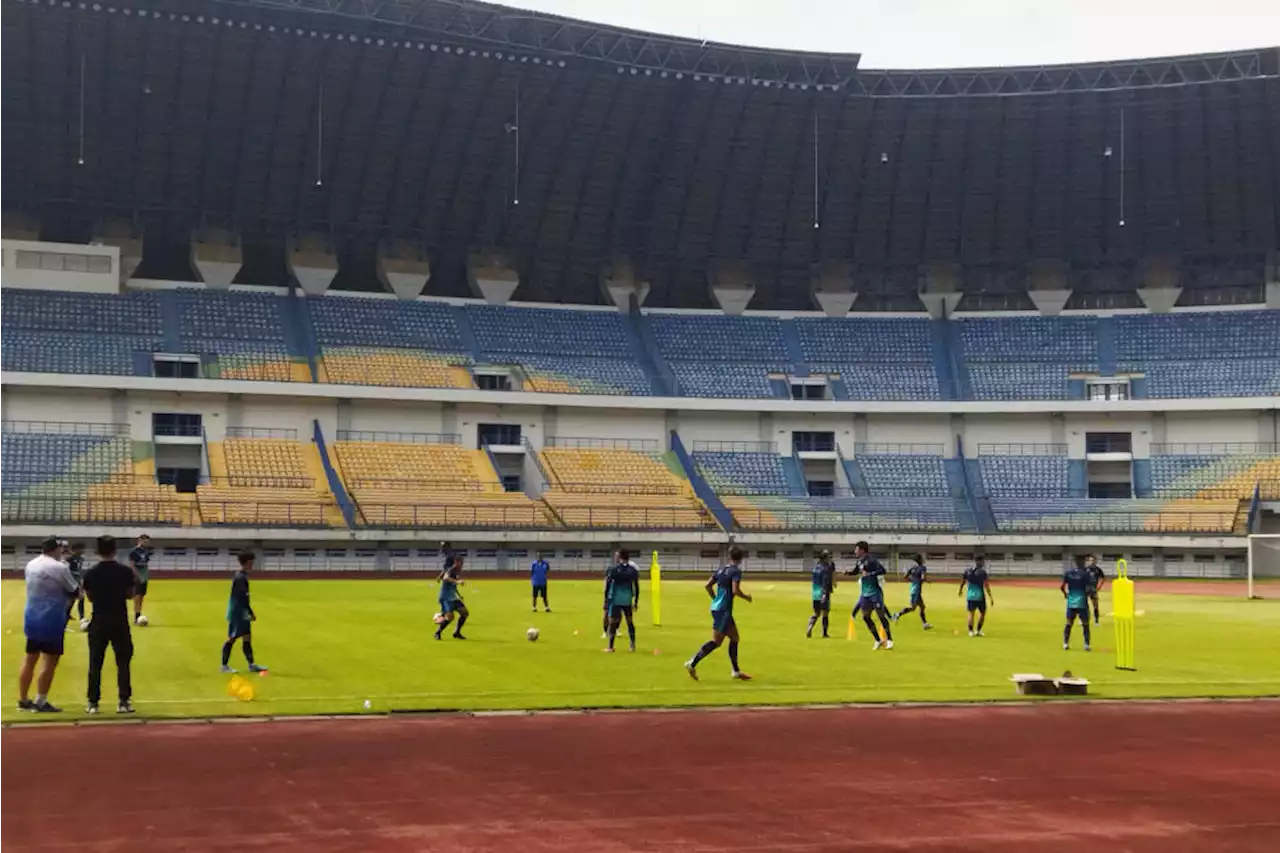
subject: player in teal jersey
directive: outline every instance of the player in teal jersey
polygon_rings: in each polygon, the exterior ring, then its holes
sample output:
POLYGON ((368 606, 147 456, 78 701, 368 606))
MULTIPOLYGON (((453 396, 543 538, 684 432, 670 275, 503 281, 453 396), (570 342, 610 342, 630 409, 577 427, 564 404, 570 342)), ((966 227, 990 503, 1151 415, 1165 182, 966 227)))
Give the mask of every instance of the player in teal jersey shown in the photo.
POLYGON ((834 588, 835 565, 830 551, 824 550, 820 552, 818 561, 812 570, 812 585, 811 589, 813 612, 808 621, 806 637, 810 639, 815 626, 820 617, 822 624, 822 638, 829 638, 829 616, 831 604, 831 598, 834 588))
POLYGON ((957 594, 965 594, 968 614, 968 624, 969 636, 984 636, 983 632, 988 602, 994 607, 994 598, 990 590, 989 578, 984 556, 978 553, 975 557, 973 566, 965 570, 957 594), (979 614, 975 628, 975 612, 979 614))
POLYGON ((459 588, 463 583, 461 576, 464 559, 461 555, 452 555, 438 579, 441 585, 439 595, 440 612, 437 616, 437 629, 433 637, 440 641, 444 629, 456 616, 458 621, 452 636, 458 639, 467 639, 461 632, 469 616, 469 612, 462 599, 459 588))
POLYGON ((882 564, 870 555, 868 542, 860 541, 855 546, 855 554, 857 561, 854 568, 845 572, 860 579, 860 596, 851 614, 856 618, 860 613, 874 640, 873 650, 893 648, 889 615, 884 603, 881 580, 887 573, 882 564), (884 635, 883 641, 872 619, 872 615, 878 616, 884 635))
POLYGON ((920 553, 910 556, 914 564, 903 574, 909 584, 909 605, 901 610, 892 617, 895 622, 907 613, 918 609, 924 630, 929 630, 933 627, 927 620, 922 588, 927 581, 927 568, 920 553))
POLYGON ((237 671, 230 667, 230 655, 237 639, 241 640, 241 647, 250 672, 266 672, 267 668, 255 662, 251 636, 252 624, 257 619, 250 603, 249 576, 254 566, 255 556, 252 552, 246 551, 237 555, 237 560, 240 567, 234 576, 226 613, 228 625, 227 639, 221 651, 221 673, 233 673, 237 671))
POLYGON ((730 641, 728 651, 732 668, 732 678, 739 680, 751 680, 751 676, 740 670, 738 663, 739 634, 733 614, 734 599, 740 598, 750 603, 753 596, 741 591, 741 586, 743 550, 735 545, 729 552, 729 564, 717 570, 704 586, 708 594, 712 598, 711 611, 713 626, 713 635, 684 666, 692 679, 698 680, 696 669, 698 663, 722 644, 726 638, 730 641))
POLYGON ((629 551, 623 550, 618 552, 618 561, 609 571, 606 581, 605 599, 607 604, 607 634, 608 646, 604 651, 613 653, 616 635, 624 616, 627 623, 631 652, 636 651, 636 631, 634 621, 634 613, 639 603, 639 573, 637 568, 630 560, 629 551))
POLYGON ((1069 649, 1071 632, 1075 618, 1080 620, 1084 637, 1084 651, 1091 651, 1091 642, 1089 612, 1090 577, 1085 555, 1075 555, 1075 565, 1064 573, 1060 586, 1060 590, 1066 600, 1066 622, 1063 632, 1063 650, 1069 649))

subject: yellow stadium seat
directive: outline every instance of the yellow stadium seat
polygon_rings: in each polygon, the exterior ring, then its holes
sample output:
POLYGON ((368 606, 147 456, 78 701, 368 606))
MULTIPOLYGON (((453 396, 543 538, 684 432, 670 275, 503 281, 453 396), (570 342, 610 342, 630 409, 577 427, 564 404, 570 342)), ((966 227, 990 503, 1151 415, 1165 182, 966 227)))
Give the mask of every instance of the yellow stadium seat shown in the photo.
POLYGON ((311 444, 283 438, 232 437, 209 445, 210 472, 213 482, 197 488, 201 516, 207 524, 281 526, 343 526, 345 522, 327 483, 317 448, 311 444))
POLYGON ((714 520, 694 495, 691 484, 668 467, 659 454, 621 449, 546 448, 540 455, 552 481, 542 497, 568 527, 623 528, 694 529, 715 527, 714 520))
POLYGON ((333 383, 403 387, 460 388, 474 388, 471 374, 454 359, 417 350, 364 347, 325 348, 322 361, 322 380, 333 383))

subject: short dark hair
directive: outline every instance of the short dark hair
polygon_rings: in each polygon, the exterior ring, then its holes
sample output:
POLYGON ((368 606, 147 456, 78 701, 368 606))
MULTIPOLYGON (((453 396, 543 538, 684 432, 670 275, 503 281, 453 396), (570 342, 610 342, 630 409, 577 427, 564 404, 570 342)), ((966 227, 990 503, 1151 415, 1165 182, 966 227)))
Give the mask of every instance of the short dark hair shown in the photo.
POLYGON ((819 552, 818 556, 820 560, 826 561, 831 560, 832 556, 831 550, 824 549, 819 552))
POLYGON ((72 550, 83 550, 85 545, 81 542, 75 542, 70 545, 72 550))
POLYGON ((52 536, 42 542, 41 547, 42 553, 52 553, 58 550, 61 547, 62 541, 56 537, 52 536))
POLYGON ((923 565, 924 563, 924 559, 923 554, 919 553, 914 553, 911 558, 917 563, 923 565))
POLYGON ((148 534, 144 533, 136 537, 140 540, 145 540, 150 541, 151 537, 148 534))
POLYGON ((107 558, 113 557, 117 551, 117 541, 115 537, 110 535, 102 535, 97 538, 96 542, 95 551, 100 557, 107 558))
POLYGON ((743 550, 737 546, 732 546, 729 551, 729 559, 733 562, 738 562, 742 560, 744 556, 743 550))
POLYGON ((255 554, 251 551, 245 550, 237 554, 237 560, 242 567, 255 561, 255 554))
POLYGON ((630 554, 629 550, 621 549, 618 552, 618 557, 619 561, 625 563, 630 559, 630 554))
POLYGON ((1077 567, 1082 567, 1086 563, 1088 558, 1093 555, 1085 554, 1075 554, 1075 560, 1077 567))
POLYGON ((860 549, 870 554, 870 548, 868 542, 864 540, 859 540, 855 545, 855 550, 860 549))

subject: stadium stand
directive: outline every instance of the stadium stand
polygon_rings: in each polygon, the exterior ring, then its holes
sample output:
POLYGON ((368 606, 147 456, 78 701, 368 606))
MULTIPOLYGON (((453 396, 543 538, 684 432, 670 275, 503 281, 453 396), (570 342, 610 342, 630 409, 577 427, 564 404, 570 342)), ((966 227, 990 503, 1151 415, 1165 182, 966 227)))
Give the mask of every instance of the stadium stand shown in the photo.
POLYGON ((669 455, 647 448, 647 443, 637 443, 642 449, 629 449, 628 442, 582 439, 562 439, 554 446, 544 448, 538 455, 550 481, 541 496, 568 528, 651 529, 694 529, 715 527, 715 521, 694 495, 692 485, 679 471, 678 464, 669 455))
POLYGON ((222 441, 208 443, 209 483, 197 486, 197 498, 203 523, 246 526, 341 527, 345 524, 335 498, 328 489, 317 447, 312 444, 301 444, 291 430, 259 430, 244 428, 228 430, 228 437, 222 441))
POLYGON ((723 398, 760 398, 773 396, 768 380, 770 373, 790 373, 792 366, 780 321, 767 317, 672 314, 649 314, 650 324, 658 349, 669 365, 682 395, 723 398))
POLYGON ((518 365, 527 377, 529 390, 574 393, 629 395, 649 395, 652 384, 635 357, 632 340, 623 318, 617 311, 568 310, 480 305, 467 305, 464 310, 486 363, 518 365))
POLYGON ((381 433, 340 432, 333 448, 338 469, 365 525, 373 527, 448 528, 539 528, 555 526, 555 519, 545 506, 521 492, 505 492, 496 472, 484 451, 469 450, 458 443, 458 436, 381 433))
POLYGON ((869 400, 938 400, 941 394, 929 324, 926 319, 900 318, 856 318, 840 319, 823 317, 819 318, 798 318, 793 321, 806 365, 811 371, 840 375, 849 398, 869 400))
POLYGON ((977 318, 970 317, 954 321, 958 329, 961 355, 968 369, 974 400, 1019 400, 1064 399, 1069 398, 1068 377, 1073 371, 1096 372, 1098 368, 1096 319, 1091 317, 1011 317, 977 318))
POLYGON ((1 314, 3 318, 3 362, 6 370, 61 373, 134 375, 140 354, 148 357, 161 346, 164 327, 159 296, 150 292, 133 292, 121 295, 54 291, 34 291, 6 288, 1 314))
POLYGON ((1146 395, 1152 398, 1273 395, 1280 394, 1280 311, 1232 311, 1123 316, 1116 317, 1118 367, 1120 372, 1144 373, 1146 395))
POLYGON ((291 357, 287 346, 284 320, 285 298, 277 295, 189 288, 181 288, 172 293, 178 313, 182 352, 199 354, 205 364, 204 374, 211 378, 311 382, 310 369, 302 357, 291 357))
POLYGON ((1245 446, 1234 448, 1230 445, 1188 445, 1185 453, 1166 452, 1154 453, 1151 458, 1152 486, 1156 494, 1183 495, 1189 493, 1200 493, 1207 496, 1246 499, 1252 495, 1256 485, 1261 488, 1260 497, 1265 500, 1280 500, 1280 455, 1264 446, 1260 448, 1245 446))
POLYGON ((324 348, 324 354, 318 365, 321 381, 342 384, 357 384, 396 387, 458 388, 473 388, 474 384, 463 357, 430 353, 419 350, 352 346, 324 348))
POLYGON ((320 380, 333 383, 407 387, 471 388, 475 385, 467 368, 472 360, 465 347, 452 307, 444 303, 421 301, 406 302, 366 298, 326 296, 307 301, 314 334, 320 354, 316 364, 320 380))

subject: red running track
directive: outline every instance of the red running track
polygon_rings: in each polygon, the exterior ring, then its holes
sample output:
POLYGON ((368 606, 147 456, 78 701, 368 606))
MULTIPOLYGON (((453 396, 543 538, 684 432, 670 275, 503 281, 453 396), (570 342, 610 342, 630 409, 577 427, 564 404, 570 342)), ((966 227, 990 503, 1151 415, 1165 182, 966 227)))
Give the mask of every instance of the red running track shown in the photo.
POLYGON ((986 851, 1095 851, 1280 851, 1280 702, 1156 703, 622 713, 501 717, 451 717, 8 729, 3 736, 3 839, 5 851, 392 851, 409 850, 602 853, 606 851, 778 851, 782 853, 873 850, 986 851))

